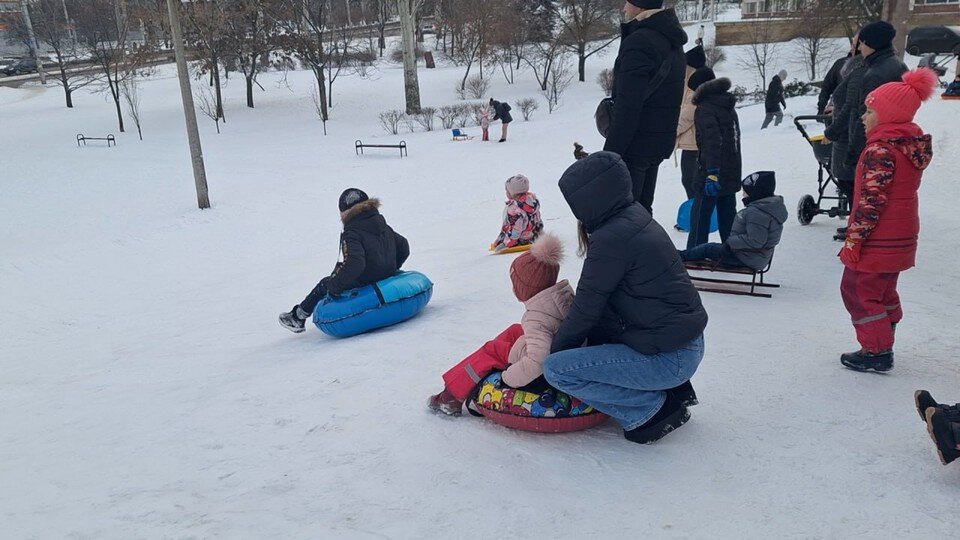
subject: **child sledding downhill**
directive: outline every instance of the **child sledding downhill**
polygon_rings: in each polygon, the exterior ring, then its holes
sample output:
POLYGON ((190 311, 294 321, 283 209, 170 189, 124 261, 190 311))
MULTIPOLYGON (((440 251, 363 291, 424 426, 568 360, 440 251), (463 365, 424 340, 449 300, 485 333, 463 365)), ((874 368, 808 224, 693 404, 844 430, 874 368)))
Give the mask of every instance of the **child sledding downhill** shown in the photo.
POLYGON ((379 211, 380 203, 378 199, 371 199, 361 190, 352 187, 342 193, 339 200, 339 206, 343 228, 340 239, 343 262, 338 262, 331 276, 323 278, 303 300, 288 312, 280 314, 279 321, 282 326, 296 333, 305 332, 305 323, 321 300, 328 296, 337 296, 346 291, 374 283, 396 274, 409 256, 409 244, 405 238, 392 230, 379 211))
POLYGON ((508 199, 503 214, 503 221, 500 234, 492 245, 493 251, 497 252, 516 247, 534 243, 540 235, 543 229, 543 225, 540 210, 540 205, 535 194, 529 192, 529 181, 525 176, 518 174, 507 180, 505 184, 506 194, 508 199))
POLYGON ((455 416, 461 413, 463 403, 479 382, 494 371, 503 369, 502 384, 518 389, 542 378, 542 362, 549 353, 554 335, 573 304, 574 290, 566 280, 557 282, 563 252, 561 241, 555 236, 546 233, 527 251, 514 260, 510 268, 510 277, 516 298, 524 304, 526 310, 519 324, 514 324, 444 374, 443 378, 445 385, 443 391, 429 398, 428 407, 434 411, 455 416))
POLYGON ((845 267, 841 284, 841 296, 855 328, 861 350, 841 355, 841 363, 848 368, 860 371, 890 371, 894 363, 894 332, 903 315, 897 288, 899 274, 915 265, 920 226, 918 192, 923 171, 932 160, 932 138, 912 121, 922 102, 933 95, 937 77, 933 71, 922 68, 905 73, 901 82, 887 83, 870 93, 864 102, 867 108, 863 121, 867 135, 867 143, 856 168, 853 204, 844 246, 838 255, 845 267))

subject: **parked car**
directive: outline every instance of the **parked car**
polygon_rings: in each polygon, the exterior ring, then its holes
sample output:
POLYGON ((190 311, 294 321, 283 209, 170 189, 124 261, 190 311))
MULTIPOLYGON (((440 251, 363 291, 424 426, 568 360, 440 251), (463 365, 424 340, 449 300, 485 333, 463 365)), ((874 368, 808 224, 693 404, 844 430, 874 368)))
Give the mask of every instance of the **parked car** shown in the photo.
POLYGON ((435 32, 435 28, 433 24, 431 23, 427 23, 422 25, 421 30, 421 34, 423 35, 434 34, 435 32))
POLYGON ((16 60, 4 66, 1 71, 6 75, 10 76, 37 72, 37 62, 32 58, 21 58, 23 59, 16 60))
POLYGON ((960 27, 954 26, 921 26, 913 29, 908 33, 906 51, 913 56, 918 56, 929 53, 938 54, 949 54, 960 55, 960 27))

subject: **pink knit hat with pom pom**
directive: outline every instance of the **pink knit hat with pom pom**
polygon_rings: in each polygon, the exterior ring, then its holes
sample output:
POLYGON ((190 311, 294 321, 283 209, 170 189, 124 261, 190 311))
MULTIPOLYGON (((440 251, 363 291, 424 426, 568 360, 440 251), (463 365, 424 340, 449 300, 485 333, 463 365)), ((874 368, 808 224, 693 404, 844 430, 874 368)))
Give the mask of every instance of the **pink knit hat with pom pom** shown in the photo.
POLYGON ((885 84, 870 93, 865 100, 866 106, 874 110, 878 114, 880 124, 893 123, 907 123, 912 122, 923 101, 929 99, 934 93, 938 78, 934 71, 928 68, 918 68, 904 74, 901 82, 893 82, 885 84))
POLYGON ((530 250, 515 259, 510 268, 510 275, 515 295, 521 302, 525 302, 534 296, 556 284, 563 255, 563 247, 559 238, 554 235, 548 233, 542 235, 532 246, 530 250))

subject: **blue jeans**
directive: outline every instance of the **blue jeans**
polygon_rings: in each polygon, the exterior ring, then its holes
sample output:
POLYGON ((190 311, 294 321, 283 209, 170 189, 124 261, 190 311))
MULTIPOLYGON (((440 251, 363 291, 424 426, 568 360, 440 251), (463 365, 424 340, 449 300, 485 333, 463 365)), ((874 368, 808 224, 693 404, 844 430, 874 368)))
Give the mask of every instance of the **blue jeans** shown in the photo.
POLYGON ((623 344, 611 344, 573 349, 552 354, 544 360, 544 374, 547 381, 556 388, 577 398, 616 419, 625 430, 632 430, 650 420, 662 407, 666 398, 665 390, 675 387, 689 380, 696 371, 704 355, 704 340, 702 335, 677 350, 650 355, 642 354, 623 344))
POLYGON ((708 260, 718 262, 723 266, 734 267, 747 267, 733 254, 721 257, 722 244, 718 243, 706 243, 687 250, 680 251, 681 258, 684 262, 691 261, 703 261, 708 260))

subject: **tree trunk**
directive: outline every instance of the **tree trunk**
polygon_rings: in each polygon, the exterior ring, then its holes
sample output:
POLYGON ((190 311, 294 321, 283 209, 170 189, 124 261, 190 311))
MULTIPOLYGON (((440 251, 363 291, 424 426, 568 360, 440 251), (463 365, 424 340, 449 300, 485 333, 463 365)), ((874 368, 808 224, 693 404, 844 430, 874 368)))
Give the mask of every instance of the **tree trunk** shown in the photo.
POLYGON ((246 84, 246 92, 247 106, 250 108, 254 108, 253 91, 253 79, 249 76, 245 76, 246 84))
POLYGON ((217 61, 215 61, 213 70, 216 101, 216 115, 225 122, 225 118, 222 97, 222 89, 219 72, 219 65, 217 61))
POLYGON ((586 57, 585 44, 580 44, 578 48, 578 66, 579 82, 585 82, 585 71, 586 57))
POLYGON ((329 118, 329 114, 327 100, 327 96, 325 80, 325 76, 322 68, 314 68, 314 72, 318 88, 319 95, 318 96, 318 100, 321 106, 321 121, 326 122, 329 118))
POLYGON ((66 105, 69 108, 73 108, 72 94, 72 90, 69 87, 65 86, 64 89, 65 93, 66 105))
POLYGON ((413 4, 418 0, 398 0, 401 27, 404 75, 404 89, 407 114, 415 114, 420 112, 421 107, 419 83, 418 79, 415 36, 415 13, 413 13, 413 4))
POLYGON ((66 108, 73 108, 72 95, 72 90, 69 84, 69 79, 66 73, 65 67, 62 61, 58 61, 59 68, 60 72, 61 83, 63 87, 65 94, 66 108))
POLYGON ((119 83, 108 79, 111 95, 114 101, 119 125, 119 131, 124 134, 125 131, 120 99, 119 83))
POLYGON ((143 141, 142 131, 139 123, 138 121, 136 125, 137 129, 140 142, 141 141, 143 141))

